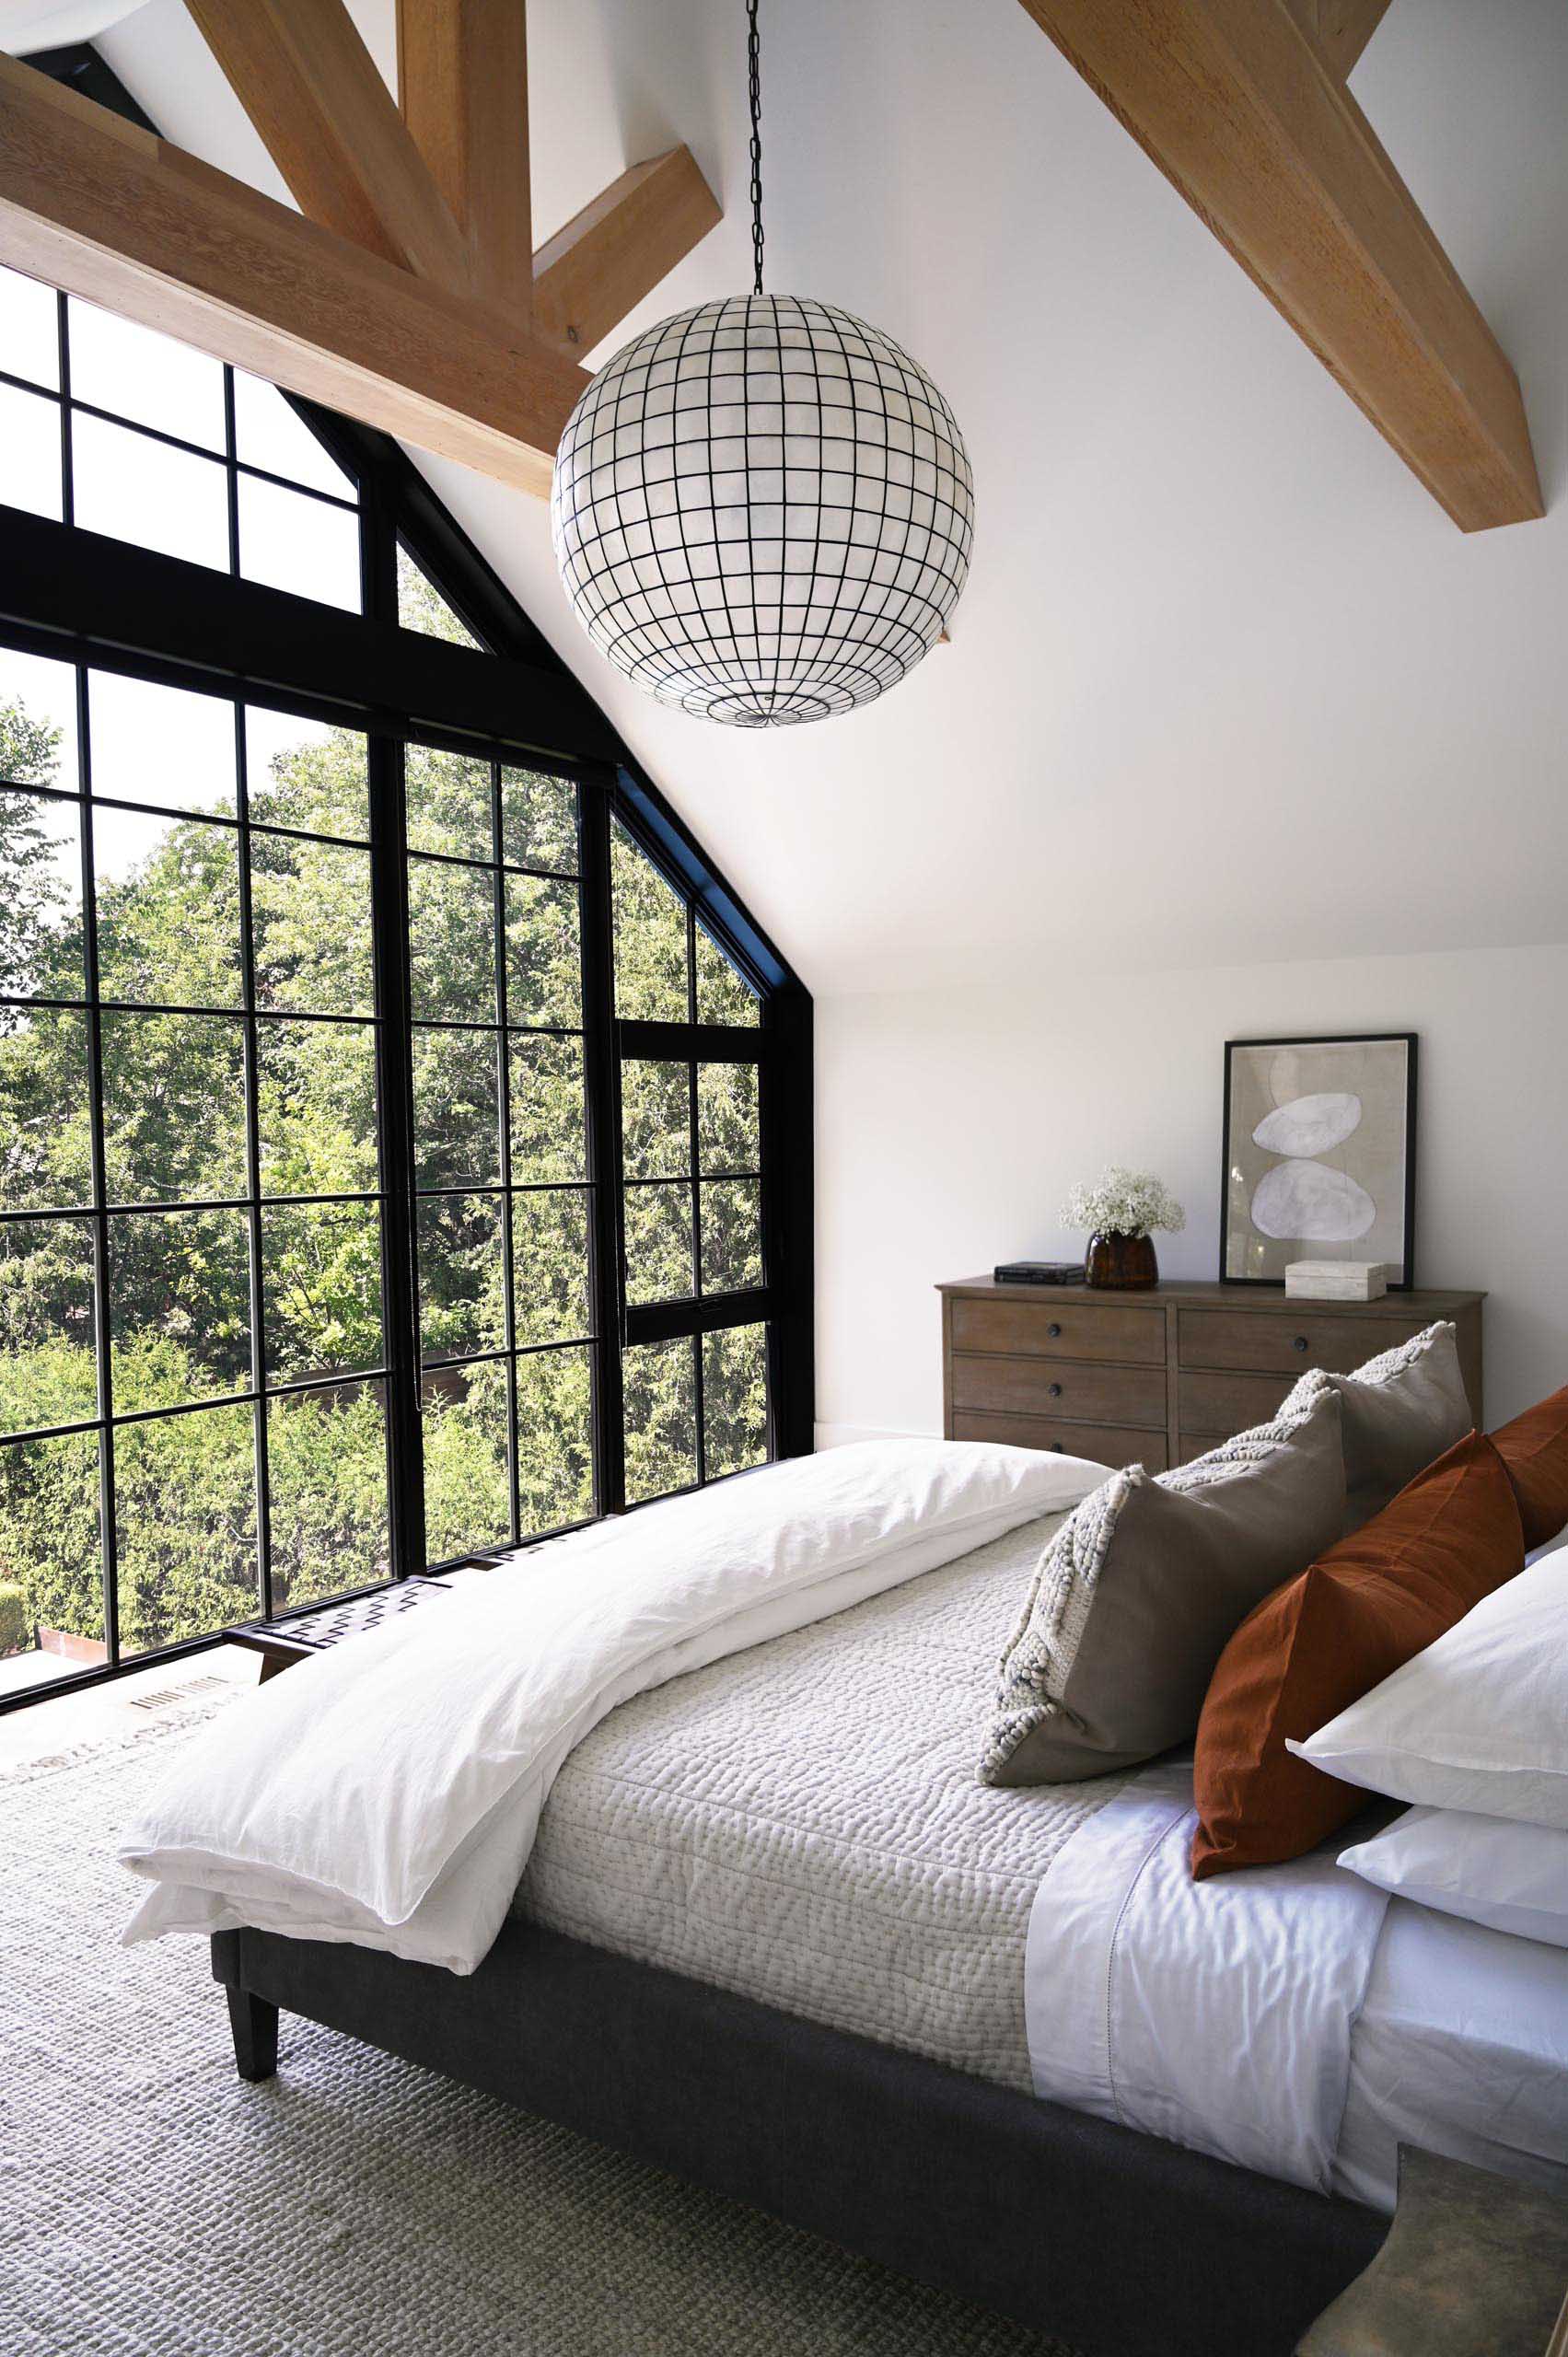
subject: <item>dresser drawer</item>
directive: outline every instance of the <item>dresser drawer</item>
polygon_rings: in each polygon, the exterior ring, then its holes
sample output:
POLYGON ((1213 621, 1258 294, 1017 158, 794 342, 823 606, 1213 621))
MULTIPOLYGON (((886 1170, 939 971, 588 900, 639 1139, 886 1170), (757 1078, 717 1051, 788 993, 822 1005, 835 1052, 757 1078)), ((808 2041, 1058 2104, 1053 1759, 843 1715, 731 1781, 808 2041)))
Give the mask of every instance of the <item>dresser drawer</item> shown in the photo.
POLYGON ((1294 1386, 1295 1377, 1191 1372, 1183 1369, 1179 1381, 1179 1427, 1185 1441, 1186 1434, 1227 1435, 1271 1420, 1294 1386))
POLYGON ((954 1414, 951 1438, 961 1440, 983 1440, 1080 1457, 1112 1469, 1141 1462, 1151 1473, 1166 1469, 1167 1456, 1165 1430, 1145 1430, 993 1412, 962 1411, 954 1414))
POLYGON ((1044 1364, 1036 1357, 955 1354, 952 1363, 952 1407, 1048 1416, 1053 1419, 1163 1427, 1166 1416, 1166 1376, 1162 1369, 1053 1361, 1044 1364))
POLYGON ((1311 1366, 1348 1374, 1374 1356, 1406 1341, 1423 1329, 1420 1321, 1395 1318, 1358 1318, 1320 1312, 1308 1304, 1291 1304, 1264 1312, 1183 1309, 1179 1313, 1178 1353, 1181 1368, 1202 1367, 1298 1375, 1311 1366))
POLYGON ((979 1300, 958 1297, 951 1303, 951 1341, 953 1351, 1030 1354, 1119 1364, 1134 1363, 1161 1366, 1166 1360, 1166 1315, 1164 1310, 1051 1301, 979 1300))

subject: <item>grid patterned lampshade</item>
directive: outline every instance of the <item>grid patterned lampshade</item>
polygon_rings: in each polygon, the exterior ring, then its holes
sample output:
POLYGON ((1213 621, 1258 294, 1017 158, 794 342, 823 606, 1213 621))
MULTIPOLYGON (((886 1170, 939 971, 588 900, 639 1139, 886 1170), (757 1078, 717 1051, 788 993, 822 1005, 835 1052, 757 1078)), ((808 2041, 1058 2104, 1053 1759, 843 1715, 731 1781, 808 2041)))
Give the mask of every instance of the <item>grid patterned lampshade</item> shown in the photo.
POLYGON ((660 700, 714 721, 757 728, 821 719, 870 701, 899 681, 935 644, 964 587, 972 535, 972 478, 963 441, 948 404, 925 373, 887 336, 840 310, 811 300, 755 295, 704 305, 668 319, 626 345, 595 377, 569 419, 557 456, 552 501, 554 549, 567 592, 589 636, 621 670, 660 700))

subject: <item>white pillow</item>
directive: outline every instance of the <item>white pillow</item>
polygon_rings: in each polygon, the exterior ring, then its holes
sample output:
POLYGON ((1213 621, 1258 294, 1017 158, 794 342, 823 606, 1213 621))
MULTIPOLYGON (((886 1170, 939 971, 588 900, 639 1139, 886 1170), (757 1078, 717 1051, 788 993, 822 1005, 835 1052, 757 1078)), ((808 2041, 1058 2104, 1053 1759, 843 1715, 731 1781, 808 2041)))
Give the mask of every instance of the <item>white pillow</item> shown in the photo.
POLYGON ((1287 1749, 1335 1778, 1416 1804, 1465 1810, 1568 1831, 1568 1550, 1548 1553, 1486 1597, 1439 1639, 1304 1742, 1287 1738, 1287 1749))
POLYGON ((1498 1931, 1568 1948, 1568 1831, 1466 1812, 1416 1807, 1376 1837, 1341 1853, 1338 1863, 1390 1894, 1498 1931))

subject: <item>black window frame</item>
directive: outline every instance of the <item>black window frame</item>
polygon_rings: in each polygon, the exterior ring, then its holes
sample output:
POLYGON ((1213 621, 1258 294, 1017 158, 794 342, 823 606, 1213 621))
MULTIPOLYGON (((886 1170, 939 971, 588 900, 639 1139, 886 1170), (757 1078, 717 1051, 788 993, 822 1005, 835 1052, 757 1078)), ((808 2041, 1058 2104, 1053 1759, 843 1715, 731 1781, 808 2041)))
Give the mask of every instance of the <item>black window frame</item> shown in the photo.
MULTIPOLYGON (((389 1434, 391 1552, 394 1579, 424 1572, 412 1039, 401 739, 562 774, 578 784, 587 1179, 592 1201, 593 1468, 597 1515, 626 1512, 621 1364, 624 1349, 690 1335, 700 1388, 703 1334, 728 1325, 766 1327, 771 1456, 807 1454, 813 1446, 812 1006, 808 993, 569 669, 397 444, 371 428, 284 395, 361 493, 362 612, 355 614, 10 507, 0 506, 0 644, 56 660, 207 692, 365 732, 368 741, 383 1245, 383 1384, 389 1434), (624 1276, 620 1069, 625 1056, 655 1053, 759 1065, 765 1283, 760 1288, 628 1306, 624 1276), (682 900, 691 950, 700 925, 758 996, 756 1027, 621 1022, 615 1014, 610 838, 614 819, 682 900), (477 652, 399 625, 396 552, 401 543, 481 644, 477 652)), ((196 1652, 221 1640, 213 1632, 119 1660, 111 1492, 102 1513, 108 1661, 0 1696, 0 1712, 196 1652)), ((29 61, 116 110, 152 127, 95 52, 81 46, 29 61)), ((255 1330, 249 1400, 258 1419, 268 1412, 255 1373, 265 1341, 255 1330)), ((257 1248, 255 1138, 245 1195, 253 1258, 257 1248)), ((471 1561, 547 1534, 515 1534, 448 1560, 471 1561)), ((101 1275, 95 1279, 99 1356, 110 1348, 101 1275)), ((111 1217, 99 1167, 96 1216, 111 1217)), ((228 404, 231 515, 234 483, 232 398, 228 404)))

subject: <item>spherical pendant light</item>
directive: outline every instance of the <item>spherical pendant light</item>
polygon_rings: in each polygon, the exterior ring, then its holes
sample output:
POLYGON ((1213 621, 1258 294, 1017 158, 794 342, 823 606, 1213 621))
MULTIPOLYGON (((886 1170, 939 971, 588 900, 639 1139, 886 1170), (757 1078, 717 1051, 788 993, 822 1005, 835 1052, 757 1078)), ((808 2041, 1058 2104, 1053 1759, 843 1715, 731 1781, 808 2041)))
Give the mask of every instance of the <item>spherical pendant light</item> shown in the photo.
POLYGON ((703 718, 763 728, 821 719, 869 702, 902 679, 939 639, 965 586, 973 527, 972 479, 965 446, 948 404, 932 380, 889 336, 824 302, 763 295, 755 0, 749 0, 755 293, 678 313, 628 343, 595 377, 570 416, 557 456, 552 505, 552 540, 565 589, 589 637, 622 672, 658 699, 703 718))
POLYGON ((622 348, 595 377, 569 420, 557 459, 552 511, 556 555, 569 596, 590 637, 623 672, 659 699, 698 715, 749 727, 817 720, 868 702, 896 683, 935 644, 964 586, 972 533, 972 480, 960 433, 938 388, 887 335, 821 302, 756 295, 707 304, 668 319, 622 348))

